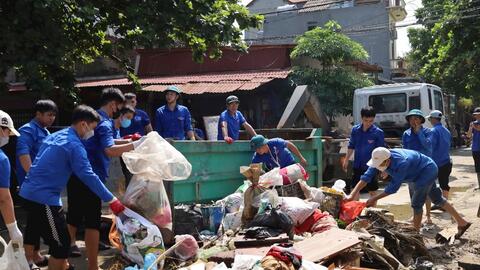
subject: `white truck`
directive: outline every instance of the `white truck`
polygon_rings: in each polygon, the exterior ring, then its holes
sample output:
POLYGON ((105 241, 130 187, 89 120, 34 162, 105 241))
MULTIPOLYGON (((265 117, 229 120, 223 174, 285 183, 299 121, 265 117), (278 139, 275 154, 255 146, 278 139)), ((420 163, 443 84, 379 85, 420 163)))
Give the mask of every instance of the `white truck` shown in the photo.
MULTIPOLYGON (((399 83, 395 84, 376 85, 355 90, 353 102, 353 111, 354 123, 357 124, 361 122, 360 110, 364 107, 370 106, 374 108, 376 113, 375 124, 384 130, 386 137, 401 137, 403 133, 409 126, 405 117, 411 109, 420 109, 426 117, 432 110, 441 110, 445 115, 445 110, 442 89, 435 85, 424 83, 399 83)), ((426 120, 425 127, 431 127, 430 123, 426 120)))

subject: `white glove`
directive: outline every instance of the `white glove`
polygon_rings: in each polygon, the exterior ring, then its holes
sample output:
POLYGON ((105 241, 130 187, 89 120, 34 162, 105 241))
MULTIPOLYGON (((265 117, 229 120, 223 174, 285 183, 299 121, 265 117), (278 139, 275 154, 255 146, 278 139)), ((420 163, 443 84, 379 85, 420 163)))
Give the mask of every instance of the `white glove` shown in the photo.
POLYGON ((139 147, 143 142, 144 140, 145 142, 146 136, 142 136, 139 140, 135 141, 132 142, 132 144, 134 148, 135 149, 139 147))
POLYGON ((8 230, 10 238, 13 244, 17 244, 19 248, 23 247, 23 236, 17 225, 17 224, 16 220, 15 222, 8 224, 6 224, 6 226, 8 230))

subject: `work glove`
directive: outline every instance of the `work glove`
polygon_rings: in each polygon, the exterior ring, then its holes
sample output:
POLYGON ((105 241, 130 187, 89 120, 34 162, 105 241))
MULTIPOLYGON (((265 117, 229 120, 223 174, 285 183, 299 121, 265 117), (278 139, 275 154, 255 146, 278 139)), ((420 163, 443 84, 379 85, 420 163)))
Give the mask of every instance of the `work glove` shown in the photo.
POLYGON ((16 220, 15 222, 8 224, 6 224, 6 226, 8 230, 10 238, 13 244, 16 244, 19 248, 23 247, 23 236, 17 225, 17 224, 16 220))
POLYGON ((224 141, 228 144, 233 144, 234 141, 231 137, 227 136, 224 138, 224 141))
POLYGON ((116 198, 115 198, 110 202, 109 206, 114 215, 118 216, 119 215, 125 210, 125 206, 116 198))
MULTIPOLYGON (((144 140, 145 142, 146 136, 143 136, 141 137, 135 141, 133 141, 132 142, 134 149, 138 148, 143 142, 144 140)), ((132 139, 133 140, 133 136, 132 139)))
POLYGON ((131 139, 131 141, 136 141, 140 139, 141 137, 142 139, 142 135, 137 132, 137 133, 126 135, 121 138, 128 140, 129 139, 131 139))

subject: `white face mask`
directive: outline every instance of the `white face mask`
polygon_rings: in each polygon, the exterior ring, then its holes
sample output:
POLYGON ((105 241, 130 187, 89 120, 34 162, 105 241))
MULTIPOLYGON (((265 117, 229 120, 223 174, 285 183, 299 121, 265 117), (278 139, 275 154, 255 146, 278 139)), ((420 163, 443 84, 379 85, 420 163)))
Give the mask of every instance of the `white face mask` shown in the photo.
POLYGON ((378 169, 378 170, 382 172, 386 170, 388 167, 386 166, 380 166, 376 168, 378 169))
POLYGON ((91 129, 85 133, 82 138, 83 140, 87 140, 94 136, 94 131, 95 130, 91 129))
POLYGON ((0 137, 0 147, 2 147, 7 144, 8 144, 9 140, 9 137, 8 136, 6 137, 0 137))

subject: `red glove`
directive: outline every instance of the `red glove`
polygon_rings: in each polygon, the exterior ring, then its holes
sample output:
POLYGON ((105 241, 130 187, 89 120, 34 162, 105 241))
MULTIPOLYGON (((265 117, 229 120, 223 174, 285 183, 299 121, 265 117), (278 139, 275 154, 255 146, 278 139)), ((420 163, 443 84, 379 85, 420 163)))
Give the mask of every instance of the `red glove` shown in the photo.
POLYGON ((123 139, 132 139, 133 135, 131 134, 127 135, 126 135, 121 138, 123 139))
POLYGON ((118 199, 114 199, 114 201, 109 204, 110 208, 115 215, 117 216, 122 213, 125 209, 125 207, 118 199))
POLYGON ((228 136, 224 138, 224 141, 228 144, 233 144, 234 140, 230 137, 229 138, 228 136))
POLYGON ((134 133, 136 134, 133 134, 131 138, 133 140, 131 141, 135 141, 139 140, 142 136, 142 135, 138 133, 134 133))

